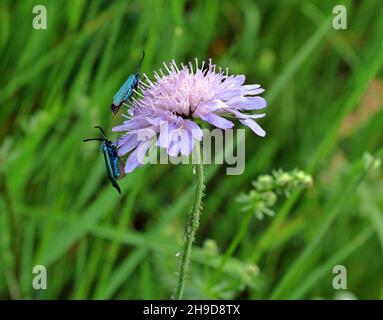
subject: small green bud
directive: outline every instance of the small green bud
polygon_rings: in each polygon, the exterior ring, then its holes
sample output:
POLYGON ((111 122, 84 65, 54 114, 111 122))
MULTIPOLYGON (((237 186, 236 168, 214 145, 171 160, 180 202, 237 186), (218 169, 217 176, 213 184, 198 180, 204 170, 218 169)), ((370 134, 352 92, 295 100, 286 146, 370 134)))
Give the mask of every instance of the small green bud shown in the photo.
POLYGON ((256 186, 259 191, 264 191, 272 189, 274 180, 272 176, 270 175, 262 175, 257 179, 256 186))
POLYGON ((246 195, 242 195, 238 200, 243 203, 242 207, 242 211, 252 211, 256 218, 261 220, 265 215, 273 217, 276 213, 271 208, 277 203, 278 196, 283 195, 287 197, 293 192, 298 189, 311 187, 313 183, 312 177, 301 170, 296 170, 296 169, 289 172, 285 172, 281 170, 272 171, 272 175, 260 175, 257 180, 252 183, 254 187, 246 195))
POLYGON ((307 174, 303 171, 300 170, 296 172, 295 177, 297 181, 297 184, 307 188, 312 186, 313 183, 312 178, 311 176, 307 174))
POLYGON ((278 185, 283 186, 288 186, 293 180, 292 176, 288 173, 283 172, 277 179, 277 181, 278 185))
POLYGON ((273 206, 276 202, 277 201, 277 197, 275 193, 271 191, 267 192, 266 191, 263 195, 263 198, 265 206, 269 207, 273 206))

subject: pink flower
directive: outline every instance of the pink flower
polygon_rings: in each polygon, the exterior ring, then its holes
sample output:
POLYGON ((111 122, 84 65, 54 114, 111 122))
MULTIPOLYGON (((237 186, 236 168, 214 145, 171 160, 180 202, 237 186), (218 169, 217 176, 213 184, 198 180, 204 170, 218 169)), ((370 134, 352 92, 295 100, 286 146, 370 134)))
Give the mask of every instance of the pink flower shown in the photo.
POLYGON ((186 156, 190 154, 196 140, 202 140, 202 130, 194 120, 200 119, 222 129, 231 129, 235 124, 225 117, 237 118, 241 123, 247 126, 260 136, 265 136, 265 131, 253 120, 262 117, 266 114, 249 114, 248 111, 266 108, 266 100, 258 95, 264 91, 259 85, 244 85, 245 75, 229 76, 227 69, 224 73, 220 68, 216 73, 216 66, 209 59, 209 63, 206 67, 204 62, 199 67, 197 58, 195 66, 190 63, 186 66, 182 64, 180 70, 173 60, 168 66, 164 63, 166 74, 160 69, 158 73, 154 72, 155 82, 153 82, 144 74, 145 81, 140 81, 137 93, 138 98, 132 98, 128 118, 122 125, 116 126, 111 130, 125 132, 117 141, 119 156, 129 155, 126 161, 125 172, 129 173, 141 164, 146 153, 151 143, 156 143, 158 147, 165 148, 169 155, 174 156, 181 154, 186 156))

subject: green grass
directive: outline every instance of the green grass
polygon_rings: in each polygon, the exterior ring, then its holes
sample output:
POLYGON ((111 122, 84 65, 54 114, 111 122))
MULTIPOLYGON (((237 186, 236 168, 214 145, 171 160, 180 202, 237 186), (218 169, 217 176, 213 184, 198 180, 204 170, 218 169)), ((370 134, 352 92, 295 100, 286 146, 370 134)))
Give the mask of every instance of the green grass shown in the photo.
POLYGON ((140 168, 121 181, 122 197, 108 183, 97 144, 83 144, 80 140, 95 134, 94 125, 103 125, 114 139, 110 129, 122 120, 110 113, 111 96, 135 66, 143 49, 147 53, 141 70, 149 74, 171 58, 181 62, 212 57, 218 65, 229 68, 231 72, 245 74, 249 83, 259 83, 266 88, 267 116, 261 123, 268 133, 264 140, 247 131, 245 173, 238 176, 227 176, 223 165, 206 166, 206 192, 200 225, 192 253, 192 264, 185 290, 185 298, 239 299, 333 299, 338 292, 332 288, 332 267, 342 263, 348 271, 348 290, 359 299, 383 299, 383 195, 382 170, 366 165, 365 152, 382 159, 383 125, 383 4, 379 0, 343 1, 348 9, 348 30, 334 30, 331 26, 333 1, 227 1, 142 0, 138 1, 40 1, 48 11, 48 29, 39 31, 32 28, 34 1, 5 1, 0 7, 0 298, 45 299, 167 299, 174 293, 184 224, 190 209, 194 190, 192 166, 148 165, 140 168), (310 190, 296 193, 277 204, 275 217, 259 220, 244 213, 235 199, 240 192, 247 192, 258 175, 280 168, 288 170, 296 167, 303 169, 313 175, 314 185, 310 190), (47 265, 49 290, 37 291, 32 288, 32 267, 38 264, 47 265), (218 250, 209 251, 206 239, 214 240, 218 250))

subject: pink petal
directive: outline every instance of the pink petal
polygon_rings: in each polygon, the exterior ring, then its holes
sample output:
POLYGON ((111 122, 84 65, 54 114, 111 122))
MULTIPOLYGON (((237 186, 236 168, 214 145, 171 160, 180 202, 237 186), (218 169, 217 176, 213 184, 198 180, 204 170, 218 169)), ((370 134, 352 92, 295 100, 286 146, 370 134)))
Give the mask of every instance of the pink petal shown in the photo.
POLYGON ((216 94, 216 98, 219 99, 224 100, 228 100, 236 96, 239 96, 241 93, 241 91, 239 87, 236 87, 232 88, 226 88, 224 89, 220 92, 216 94))
POLYGON ((117 140, 118 150, 118 156, 122 156, 131 151, 141 142, 137 141, 137 136, 134 134, 129 134, 117 140))
POLYGON ((224 118, 213 113, 208 113, 200 118, 206 121, 219 128, 224 129, 228 129, 233 127, 234 125, 232 122, 224 118))
POLYGON ((266 108, 267 104, 265 99, 261 97, 238 97, 240 98, 235 98, 228 101, 228 105, 236 107, 245 110, 253 110, 266 108))
POLYGON ((132 152, 130 154, 126 161, 124 170, 126 174, 130 173, 136 168, 142 165, 145 157, 146 153, 150 146, 150 141, 147 141, 142 143, 132 152))
POLYGON ((172 141, 170 146, 167 151, 170 156, 177 157, 179 154, 180 150, 180 146, 179 141, 172 141))
POLYGON ((246 78, 244 75, 238 75, 236 76, 231 80, 235 83, 235 84, 239 86, 243 84, 245 82, 246 78))
POLYGON ((191 153, 193 146, 193 138, 191 134, 187 131, 186 130, 182 130, 181 137, 181 141, 179 142, 180 146, 180 150, 182 155, 187 156, 191 153))
POLYGON ((246 90, 242 90, 242 94, 245 95, 257 95, 264 92, 265 90, 266 89, 260 88, 258 89, 246 90))
POLYGON ((198 107, 196 111, 202 113, 208 111, 213 112, 219 110, 225 109, 229 106, 221 100, 217 99, 215 99, 205 104, 198 107))
POLYGON ((185 128, 189 131, 194 138, 200 141, 202 140, 203 134, 203 133, 200 127, 194 122, 190 120, 185 120, 184 123, 185 128))
POLYGON ((247 126, 252 130, 258 135, 264 137, 266 134, 264 130, 253 120, 249 118, 245 119, 239 119, 239 121, 243 124, 247 126))
POLYGON ((157 146, 167 149, 170 146, 172 138, 172 133, 175 129, 175 127, 173 123, 171 122, 163 122, 160 129, 160 133, 158 137, 157 144, 157 146))
POLYGON ((130 173, 136 168, 141 165, 137 158, 137 149, 130 154, 126 161, 125 165, 124 170, 126 174, 130 173))

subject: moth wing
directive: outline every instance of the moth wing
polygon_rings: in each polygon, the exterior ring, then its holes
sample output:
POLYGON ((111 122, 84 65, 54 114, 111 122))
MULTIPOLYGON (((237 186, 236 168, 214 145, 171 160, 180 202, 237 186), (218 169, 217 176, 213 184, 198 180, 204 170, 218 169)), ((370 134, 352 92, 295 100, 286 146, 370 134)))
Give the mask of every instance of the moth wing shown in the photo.
POLYGON ((137 89, 139 81, 139 76, 138 74, 134 74, 133 76, 132 74, 129 84, 129 90, 126 91, 126 95, 125 100, 128 100, 133 93, 133 90, 136 89, 137 89))
POLYGON ((121 105, 124 101, 124 97, 125 97, 128 91, 131 91, 131 86, 133 82, 134 78, 134 75, 130 75, 123 85, 120 88, 117 92, 113 97, 113 104, 117 106, 121 105))
POLYGON ((114 188, 121 194, 121 190, 118 184, 115 176, 113 171, 112 164, 106 150, 104 151, 103 151, 105 163, 106 169, 109 179, 111 182, 114 188))
POLYGON ((124 169, 124 164, 122 160, 120 159, 122 158, 118 158, 118 163, 119 175, 118 179, 121 179, 126 176, 124 169))
POLYGON ((121 194, 121 190, 116 180, 112 180, 111 182, 112 182, 113 187, 117 190, 119 194, 121 194))

